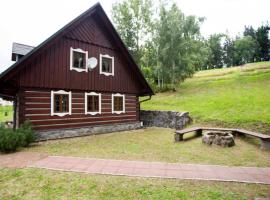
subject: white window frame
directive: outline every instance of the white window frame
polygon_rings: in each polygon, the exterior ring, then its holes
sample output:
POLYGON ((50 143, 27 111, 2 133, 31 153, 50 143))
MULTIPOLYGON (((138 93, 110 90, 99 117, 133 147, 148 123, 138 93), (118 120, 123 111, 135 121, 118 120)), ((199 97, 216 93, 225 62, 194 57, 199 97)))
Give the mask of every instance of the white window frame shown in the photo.
POLYGON ((71 113, 72 109, 72 101, 71 103, 72 97, 71 99, 72 94, 71 91, 67 92, 63 90, 58 90, 60 91, 51 91, 51 116, 58 116, 62 117, 66 115, 71 115, 72 111, 71 113), (57 113, 59 112, 54 112, 54 95, 56 94, 69 95, 69 112, 65 112, 57 113))
POLYGON ((100 54, 100 63, 99 61, 100 65, 100 74, 104 74, 106 76, 114 76, 114 57, 112 56, 107 55, 109 54, 100 54), (104 72, 102 70, 102 59, 104 58, 108 58, 112 60, 112 73, 104 72))
POLYGON ((85 50, 79 49, 80 48, 75 49, 71 47, 70 50, 70 70, 74 70, 78 72, 88 72, 87 64, 88 56, 88 51, 83 51, 85 50), (73 67, 73 52, 75 52, 84 53, 85 55, 85 69, 81 69, 79 68, 73 67))
POLYGON ((118 114, 125 113, 125 95, 123 94, 118 93, 116 94, 112 94, 112 113, 114 114, 118 114), (115 111, 114 108, 114 97, 123 97, 123 110, 121 111, 115 111))
POLYGON ((90 114, 90 115, 94 115, 101 114, 101 93, 91 92, 89 93, 85 93, 85 115, 90 114), (99 98, 99 111, 97 112, 88 112, 88 108, 87 110, 88 105, 87 98, 89 96, 98 96, 99 98))

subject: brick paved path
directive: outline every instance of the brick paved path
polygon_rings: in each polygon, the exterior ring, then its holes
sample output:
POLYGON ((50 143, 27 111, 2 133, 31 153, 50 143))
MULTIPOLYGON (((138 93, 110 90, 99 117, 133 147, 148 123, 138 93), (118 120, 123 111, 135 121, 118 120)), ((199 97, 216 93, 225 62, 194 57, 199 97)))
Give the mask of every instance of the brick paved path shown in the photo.
POLYGON ((16 168, 23 168, 34 163, 34 162, 47 157, 47 155, 43 154, 36 153, 30 152, 15 152, 17 153, 4 154, 0 154, 0 169, 1 167, 16 168))
POLYGON ((28 167, 42 168, 55 170, 79 172, 94 174, 124 175, 127 176, 152 177, 166 178, 187 179, 207 180, 226 181, 270 184, 270 168, 242 167, 232 167, 212 165, 183 164, 164 163, 156 162, 127 161, 121 160, 99 159, 56 156, 49 156, 47 157, 28 165, 28 167))

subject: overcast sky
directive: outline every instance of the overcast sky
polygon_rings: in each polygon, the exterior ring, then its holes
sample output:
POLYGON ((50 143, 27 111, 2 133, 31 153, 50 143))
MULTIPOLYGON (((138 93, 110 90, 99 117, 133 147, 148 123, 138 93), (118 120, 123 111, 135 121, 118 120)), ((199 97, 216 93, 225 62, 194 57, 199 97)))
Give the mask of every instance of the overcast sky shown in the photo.
MULTIPOLYGON (((11 60, 11 54, 12 42, 16 42, 36 46, 53 34, 62 27, 97 2, 96 0, 78 0, 74 1, 50 0, 43 1, 33 0, 7 0, 1 2, 0 7, 0 73, 7 68, 13 63, 11 60)), ((202 26, 202 33, 205 37, 213 33, 228 32, 233 36, 243 31, 245 25, 252 25, 255 27, 261 26, 262 22, 270 21, 270 0, 175 0, 183 12, 188 15, 204 16, 207 19, 202 26)), ((108 16, 111 17, 111 5, 118 0, 99 0, 108 16)))

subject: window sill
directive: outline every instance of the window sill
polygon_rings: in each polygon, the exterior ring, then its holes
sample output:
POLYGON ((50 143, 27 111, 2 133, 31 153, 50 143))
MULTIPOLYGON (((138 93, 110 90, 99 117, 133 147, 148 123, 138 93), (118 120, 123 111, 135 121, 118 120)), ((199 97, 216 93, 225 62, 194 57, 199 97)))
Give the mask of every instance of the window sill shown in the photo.
POLYGON ((126 113, 124 112, 126 111, 114 111, 111 113, 116 114, 126 113))
POLYGON ((78 72, 87 72, 87 68, 83 69, 79 68, 71 67, 70 70, 74 70, 78 72))
POLYGON ((101 114, 101 112, 86 112, 85 115, 94 115, 101 114))
POLYGON ((101 72, 99 73, 102 74, 106 76, 114 76, 114 74, 113 73, 101 72))
POLYGON ((57 116, 62 117, 66 115, 71 115, 71 113, 67 112, 63 113, 52 113, 51 116, 57 116))

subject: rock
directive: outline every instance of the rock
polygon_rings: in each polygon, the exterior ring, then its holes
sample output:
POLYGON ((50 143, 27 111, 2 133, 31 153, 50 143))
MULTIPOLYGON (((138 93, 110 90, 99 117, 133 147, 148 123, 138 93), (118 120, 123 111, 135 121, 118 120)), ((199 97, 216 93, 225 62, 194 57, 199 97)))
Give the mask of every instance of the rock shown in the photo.
POLYGON ((140 120, 143 121, 143 125, 146 126, 152 126, 168 128, 181 129, 183 129, 184 125, 185 125, 191 121, 191 119, 188 112, 165 111, 159 111, 145 110, 141 110, 140 113, 140 120))
POLYGON ((213 144, 218 145, 222 147, 231 147, 235 145, 234 138, 232 134, 227 132, 215 131, 209 131, 205 133, 202 138, 202 143, 206 144, 211 145, 213 144))

